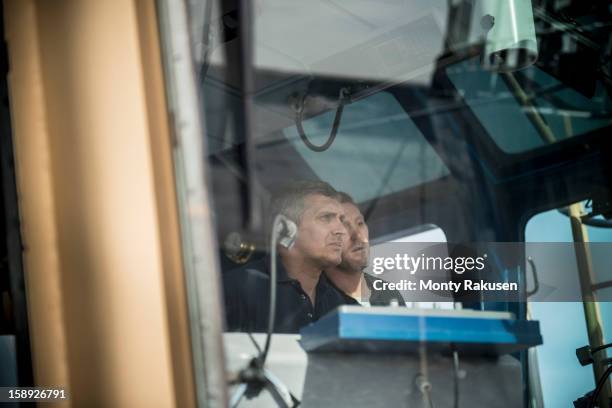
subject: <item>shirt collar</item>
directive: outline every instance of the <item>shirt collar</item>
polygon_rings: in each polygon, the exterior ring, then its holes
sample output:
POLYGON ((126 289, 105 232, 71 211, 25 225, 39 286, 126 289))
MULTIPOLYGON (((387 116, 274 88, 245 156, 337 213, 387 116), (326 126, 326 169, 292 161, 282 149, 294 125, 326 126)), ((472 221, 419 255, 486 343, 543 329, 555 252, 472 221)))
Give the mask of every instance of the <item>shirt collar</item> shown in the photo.
MULTIPOLYGON (((325 283, 330 287, 341 295, 344 299, 347 304, 359 304, 359 302, 351 296, 347 294, 341 289, 330 279, 327 276, 325 272, 323 272, 321 276, 321 279, 325 279, 325 283)), ((367 278, 366 281, 367 283, 367 278)), ((368 285, 369 287, 369 282, 368 285)))
MULTIPOLYGON (((278 254, 276 260, 277 264, 277 283, 288 283, 293 282, 298 280, 291 277, 288 273, 279 255, 278 254)), ((320 275, 319 280, 317 286, 330 286, 334 287, 332 282, 327 277, 323 270, 320 275)), ((265 262, 267 271, 271 272, 270 258, 266 256, 265 262)))
POLYGON ((374 290, 373 285, 373 284, 376 279, 376 278, 372 276, 367 273, 363 273, 364 279, 367 285, 369 290, 372 291, 374 290))
POLYGON ((288 274, 288 273, 281 260, 280 257, 277 257, 277 282, 281 283, 285 283, 294 281, 295 279, 291 278, 288 274))

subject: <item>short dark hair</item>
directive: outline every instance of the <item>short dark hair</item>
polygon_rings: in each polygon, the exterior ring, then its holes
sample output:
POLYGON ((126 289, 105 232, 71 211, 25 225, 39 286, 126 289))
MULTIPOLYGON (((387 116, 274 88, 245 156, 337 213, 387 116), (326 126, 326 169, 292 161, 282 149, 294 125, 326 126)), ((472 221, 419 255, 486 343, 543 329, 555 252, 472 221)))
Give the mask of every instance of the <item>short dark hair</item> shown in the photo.
POLYGON ((351 204, 357 207, 358 207, 354 200, 353 199, 348 193, 344 192, 338 192, 338 201, 342 204, 351 204))
POLYGON ((278 193, 273 196, 270 211, 270 219, 275 216, 281 214, 299 224, 305 209, 304 202, 307 196, 314 195, 320 195, 340 201, 340 194, 328 183, 321 181, 301 180, 285 185, 278 193))

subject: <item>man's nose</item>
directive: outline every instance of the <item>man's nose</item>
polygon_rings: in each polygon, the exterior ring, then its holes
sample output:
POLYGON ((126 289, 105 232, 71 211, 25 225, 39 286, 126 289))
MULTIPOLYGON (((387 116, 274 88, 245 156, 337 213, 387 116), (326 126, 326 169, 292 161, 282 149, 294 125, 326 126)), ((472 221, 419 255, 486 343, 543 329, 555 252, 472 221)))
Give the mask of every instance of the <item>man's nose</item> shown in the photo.
POLYGON ((364 230, 357 228, 353 228, 351 232, 351 238, 360 243, 366 243, 368 242, 368 238, 364 230))
POLYGON ((348 234, 348 231, 346 226, 342 220, 338 219, 335 224, 334 227, 333 233, 337 235, 343 235, 343 236, 348 234))
POLYGON ((350 225, 349 224, 345 224, 345 228, 347 232, 348 236, 348 238, 351 242, 355 242, 356 243, 361 241, 361 237, 359 233, 356 228, 354 228, 350 225))

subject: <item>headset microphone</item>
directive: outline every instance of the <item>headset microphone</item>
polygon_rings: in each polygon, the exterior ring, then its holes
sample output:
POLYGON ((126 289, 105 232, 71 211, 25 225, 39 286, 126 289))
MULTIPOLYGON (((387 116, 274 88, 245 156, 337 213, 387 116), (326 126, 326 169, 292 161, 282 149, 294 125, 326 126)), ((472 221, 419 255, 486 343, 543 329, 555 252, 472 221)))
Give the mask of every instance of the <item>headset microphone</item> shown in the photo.
POLYGON ((288 218, 284 216, 279 214, 275 219, 275 224, 274 232, 278 238, 278 244, 288 249, 290 249, 294 244, 297 237, 297 233, 298 229, 296 223, 288 218))

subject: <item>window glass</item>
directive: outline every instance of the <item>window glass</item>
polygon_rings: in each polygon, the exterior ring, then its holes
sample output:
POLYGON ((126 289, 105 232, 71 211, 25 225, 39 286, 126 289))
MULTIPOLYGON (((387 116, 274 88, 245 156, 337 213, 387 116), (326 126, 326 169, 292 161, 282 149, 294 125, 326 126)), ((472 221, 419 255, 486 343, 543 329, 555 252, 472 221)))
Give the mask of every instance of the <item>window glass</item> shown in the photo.
MULTIPOLYGON (((545 406, 565 406, 595 387, 591 366, 581 366, 576 358, 575 350, 588 344, 587 330, 582 302, 533 302, 529 305, 532 319, 540 321, 540 326, 545 343, 537 349, 539 372, 545 406)), ((572 233, 569 218, 555 209, 535 215, 526 225, 525 242, 573 242, 572 233)), ((612 342, 612 302, 599 302, 605 342, 612 342)), ((612 229, 600 228, 586 226, 587 232, 590 242, 612 242, 612 229)), ((605 263, 595 264, 595 273, 604 276, 601 272, 609 270, 605 263)), ((553 270, 543 270, 539 265, 537 274, 554 274, 553 270)), ((579 285, 577 275, 575 284, 579 285)))
MULTIPOLYGON (((342 118, 342 124, 332 145, 326 152, 316 152, 308 148, 299 137, 296 125, 283 129, 283 134, 318 177, 322 180, 326 180, 339 189, 350 193, 357 202, 362 202, 422 184, 450 174, 448 170, 421 132, 392 95, 385 93, 380 93, 346 106, 342 118)), ((335 112, 329 112, 304 121, 303 126, 306 134, 313 144, 322 146, 329 137, 335 112)))
POLYGON ((542 136, 527 113, 536 112, 550 129, 556 142, 608 126, 612 123, 610 98, 602 83, 598 82, 593 96, 588 97, 565 85, 560 81, 536 66, 532 66, 512 74, 494 73, 483 69, 479 58, 474 58, 447 68, 446 72, 451 81, 494 142, 506 153, 518 153, 544 146, 551 143, 542 136), (529 106, 522 105, 513 86, 515 80, 521 87, 521 92, 527 92, 529 106))
MULTIPOLYGON (((612 37, 609 32, 610 9, 600 2, 554 1, 521 2, 521 30, 528 26, 529 38, 510 44, 488 32, 517 17, 511 9, 490 19, 476 16, 475 2, 488 7, 491 1, 393 0, 384 3, 362 0, 264 0, 251 2, 247 23, 233 3, 214 4, 207 45, 198 67, 202 98, 211 196, 210 211, 219 245, 227 321, 237 318, 248 324, 228 327, 228 331, 265 332, 268 326, 272 265, 278 265, 276 332, 294 335, 343 304, 372 306, 371 300, 344 288, 329 277, 348 261, 356 261, 363 272, 364 248, 376 249, 387 243, 442 243, 451 262, 471 256, 464 244, 490 243, 514 245, 522 251, 523 237, 528 242, 572 241, 567 217, 553 210, 533 217, 523 232, 524 221, 535 213, 595 195, 608 199, 610 188, 610 140, 604 132, 611 124, 612 37), (324 182, 350 199, 316 193, 307 197, 275 199, 285 185, 293 186, 295 196, 310 189, 304 182, 324 182), (312 282, 296 279, 295 266, 316 268, 312 282), (276 212, 285 216, 273 227, 271 215, 276 212), (275 230, 283 243, 272 243, 275 230), (288 260, 292 250, 301 257, 288 260)), ((588 368, 577 367, 573 351, 587 339, 580 303, 534 303, 529 306, 532 319, 541 319, 544 338, 539 364, 547 406, 566 406, 594 385, 588 368), (574 381, 558 393, 553 386, 559 372, 568 373, 574 381), (564 310, 573 331, 567 336, 554 312, 564 310)), ((524 300, 530 277, 525 275, 523 252, 508 254, 493 251, 488 266, 471 276, 477 281, 480 273, 521 285, 520 300, 524 300)), ((520 321, 527 318, 527 304, 501 297, 489 302, 480 292, 461 299, 461 308, 501 312, 520 321)), ((525 377, 518 367, 508 384, 522 402, 525 377)), ((410 307, 453 308, 453 301, 442 305, 406 304, 410 307)), ((608 241, 601 231, 588 229, 593 240, 608 241)), ((604 320, 612 321, 611 307, 601 304, 604 320)), ((542 265, 542 277, 556 272, 542 265)), ((188 209, 199 216, 210 208, 188 209)), ((400 270, 391 265, 379 274, 400 270)), ((495 3, 500 5, 519 4, 511 0, 495 3)), ((457 301, 462 294, 443 297, 457 301)), ((252 344, 245 335, 240 344, 252 344)), ((403 293, 407 304, 411 294, 403 293)))
MULTIPOLYGON (((254 8, 254 64, 258 69, 357 79, 373 79, 398 82, 432 71, 436 59, 443 51, 447 9, 447 2, 443 0, 388 1, 384 7, 377 7, 367 1, 334 1, 314 0, 306 3, 296 0, 264 0, 258 2, 254 8)), ((217 46, 228 38, 218 35, 211 58, 213 65, 223 61, 223 49, 217 46)), ((236 17, 230 11, 224 15, 222 25, 236 25, 236 17)))
MULTIPOLYGON (((414 243, 446 243, 447 239, 443 230, 437 226, 433 225, 425 225, 404 232, 400 232, 388 237, 382 237, 376 240, 376 243, 372 243, 372 251, 376 252, 377 246, 381 246, 388 242, 401 243, 399 242, 414 243)), ((453 302, 444 301, 432 302, 416 302, 412 301, 410 292, 404 292, 402 294, 407 303, 406 306, 426 309, 453 309, 455 306, 453 302)), ((448 251, 444 252, 440 252, 440 256, 444 257, 448 256, 448 251)), ((453 297, 449 292, 448 298, 453 297)))

